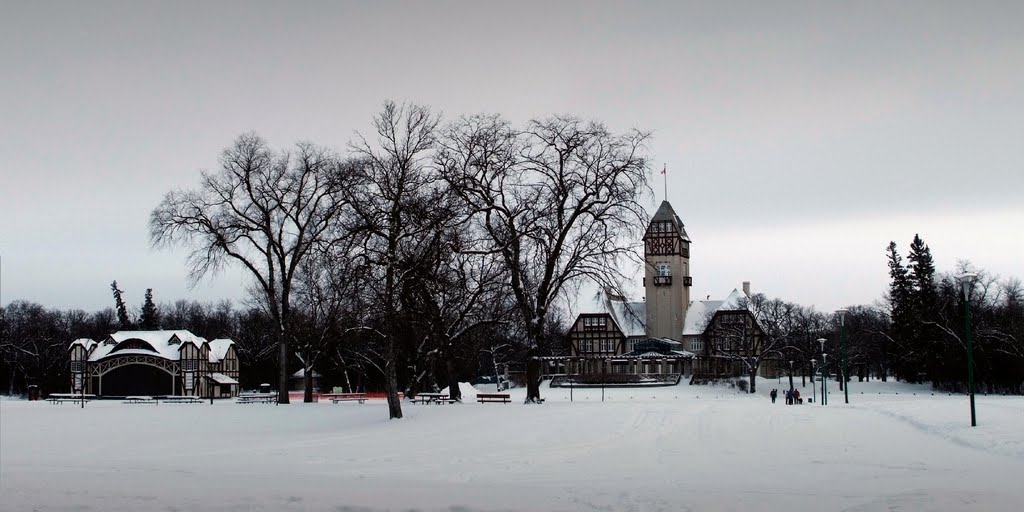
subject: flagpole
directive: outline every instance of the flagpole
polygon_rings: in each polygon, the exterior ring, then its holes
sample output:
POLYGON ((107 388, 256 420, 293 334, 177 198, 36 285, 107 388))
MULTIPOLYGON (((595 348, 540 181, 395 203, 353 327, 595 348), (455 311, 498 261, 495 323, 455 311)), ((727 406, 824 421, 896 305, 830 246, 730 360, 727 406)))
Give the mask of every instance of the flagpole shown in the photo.
POLYGON ((663 173, 664 189, 664 200, 667 201, 667 164, 663 164, 663 170, 662 175, 663 173))

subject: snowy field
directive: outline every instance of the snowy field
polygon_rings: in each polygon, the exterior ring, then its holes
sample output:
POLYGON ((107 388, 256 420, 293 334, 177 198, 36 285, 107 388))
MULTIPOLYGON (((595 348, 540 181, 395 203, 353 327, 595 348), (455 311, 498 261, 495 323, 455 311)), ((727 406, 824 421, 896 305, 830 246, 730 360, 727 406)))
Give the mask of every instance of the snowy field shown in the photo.
POLYGON ((761 380, 757 395, 742 395, 725 388, 686 385, 654 389, 609 389, 602 404, 600 389, 576 390, 571 404, 568 390, 543 388, 544 406, 522 406, 523 390, 512 390, 513 404, 404 405, 405 420, 389 421, 383 400, 343 404, 241 405, 226 401, 196 405, 128 405, 110 402, 54 405, 44 402, 0 401, 0 510, 120 510, 398 511, 559 510, 641 511, 718 510, 983 511, 1018 510, 1024 499, 1024 398, 978 396, 979 428, 970 428, 966 397, 931 394, 929 388, 891 383, 853 383, 850 405, 842 405, 842 395, 831 388, 830 406, 771 404, 766 395, 773 386, 783 390, 786 381, 761 380))

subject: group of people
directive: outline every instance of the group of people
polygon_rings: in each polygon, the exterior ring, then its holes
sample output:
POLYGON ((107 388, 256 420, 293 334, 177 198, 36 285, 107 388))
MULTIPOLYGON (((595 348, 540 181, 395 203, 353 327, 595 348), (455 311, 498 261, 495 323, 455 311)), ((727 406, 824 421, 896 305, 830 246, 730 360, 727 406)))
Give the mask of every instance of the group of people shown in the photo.
MULTIPOLYGON (((787 405, 802 404, 803 400, 801 399, 799 389, 792 388, 785 391, 785 399, 787 405)), ((773 404, 775 403, 778 395, 778 389, 771 389, 770 396, 773 404)))

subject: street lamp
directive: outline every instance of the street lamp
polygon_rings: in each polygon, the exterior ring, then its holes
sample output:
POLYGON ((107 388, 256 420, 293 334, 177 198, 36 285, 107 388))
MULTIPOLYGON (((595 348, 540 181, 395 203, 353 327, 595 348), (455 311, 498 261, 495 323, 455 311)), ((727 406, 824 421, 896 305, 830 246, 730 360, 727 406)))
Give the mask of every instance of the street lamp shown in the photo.
POLYGON ((970 298, 971 292, 977 279, 977 274, 972 272, 967 272, 956 277, 962 288, 964 302, 965 331, 968 361, 968 385, 972 427, 977 426, 975 410, 975 402, 973 376, 973 353, 971 319, 970 298))
POLYGON ((840 332, 841 348, 842 370, 841 382, 844 391, 845 403, 848 404, 849 400, 848 387, 850 382, 848 373, 847 349, 844 329, 845 317, 848 312, 846 309, 840 309, 835 312, 839 318, 840 332))
POLYGON ((812 367, 812 374, 811 372, 812 380, 812 397, 814 401, 817 401, 816 396, 816 387, 813 382, 813 376, 816 369, 817 361, 815 358, 811 358, 810 362, 812 367))
POLYGON ((821 378, 822 392, 822 405, 827 405, 827 392, 826 359, 827 355, 825 352, 825 348, 826 338, 819 338, 817 341, 820 343, 822 352, 822 374, 821 378))
POLYGON ((794 389, 793 380, 793 365, 794 361, 790 360, 789 363, 790 367, 789 378, 790 391, 794 389))

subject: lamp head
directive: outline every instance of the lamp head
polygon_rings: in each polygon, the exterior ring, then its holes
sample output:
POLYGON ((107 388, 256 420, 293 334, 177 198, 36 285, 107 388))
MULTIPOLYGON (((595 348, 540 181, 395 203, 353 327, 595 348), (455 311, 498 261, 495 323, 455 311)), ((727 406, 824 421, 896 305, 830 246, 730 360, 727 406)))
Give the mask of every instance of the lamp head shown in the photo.
POLYGON ((824 338, 820 338, 816 340, 820 343, 823 353, 824 351, 824 347, 827 340, 824 338))
POLYGON ((966 272, 955 277, 961 286, 965 300, 969 301, 971 292, 978 278, 977 274, 973 272, 966 272))
POLYGON ((816 367, 817 361, 818 363, 817 359, 811 359, 810 361, 812 365, 812 367, 816 367))
POLYGON ((847 309, 840 309, 836 311, 836 313, 839 319, 839 323, 842 327, 844 324, 846 314, 849 312, 847 309))

